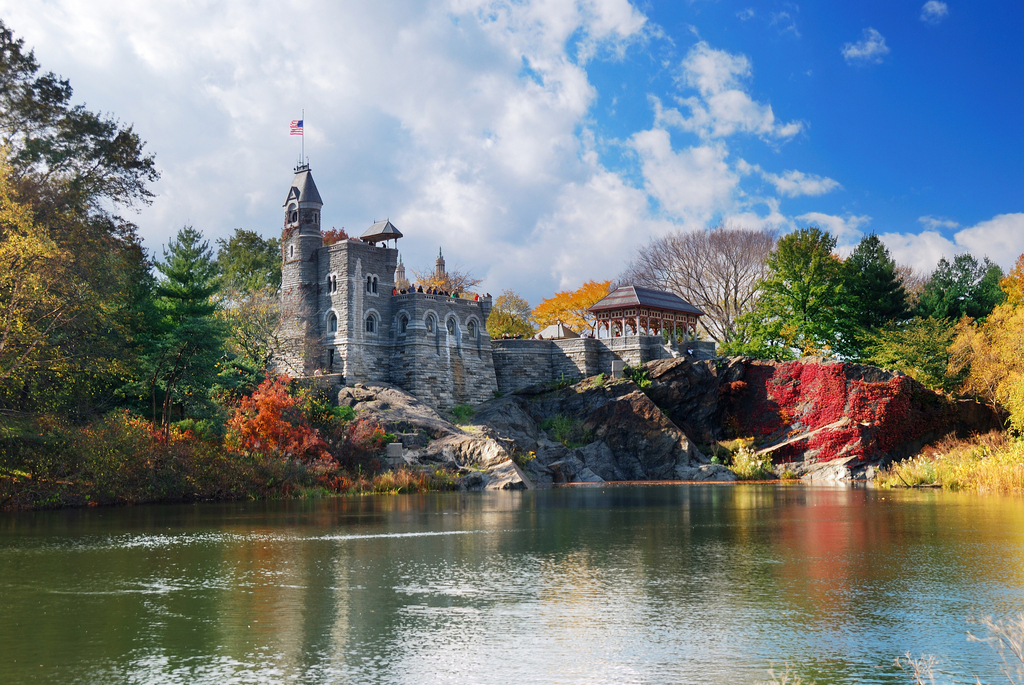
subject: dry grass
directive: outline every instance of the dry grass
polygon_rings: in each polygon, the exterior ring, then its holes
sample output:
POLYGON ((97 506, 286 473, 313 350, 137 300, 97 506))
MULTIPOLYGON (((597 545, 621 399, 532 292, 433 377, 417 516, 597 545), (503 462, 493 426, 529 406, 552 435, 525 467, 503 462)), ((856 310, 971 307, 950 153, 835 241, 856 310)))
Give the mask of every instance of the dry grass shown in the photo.
POLYGON ((1024 440, 1009 439, 1004 433, 994 432, 967 440, 948 438, 925 450, 918 455, 892 465, 880 472, 875 482, 882 487, 908 487, 931 486, 957 490, 970 490, 986 492, 1024 492, 1024 440))

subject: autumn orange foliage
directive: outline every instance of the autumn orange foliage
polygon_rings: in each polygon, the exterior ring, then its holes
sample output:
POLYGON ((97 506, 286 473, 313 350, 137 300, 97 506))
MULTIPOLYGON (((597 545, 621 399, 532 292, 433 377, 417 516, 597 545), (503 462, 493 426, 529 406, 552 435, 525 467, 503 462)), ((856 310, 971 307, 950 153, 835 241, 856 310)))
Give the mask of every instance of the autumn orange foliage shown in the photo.
POLYGON ((350 238, 344 228, 341 229, 333 228, 322 232, 324 246, 329 246, 339 242, 350 238))
POLYGON ((610 292, 611 280, 601 282, 588 281, 575 291, 557 291, 554 296, 544 300, 534 309, 533 319, 539 329, 560 321, 577 332, 581 332, 592 327, 595 317, 587 310, 610 292))
POLYGON ((309 461, 331 459, 328 446, 316 431, 308 425, 299 405, 299 400, 287 391, 290 380, 286 375, 264 380, 251 396, 244 398, 228 423, 227 446, 233 450, 309 461))

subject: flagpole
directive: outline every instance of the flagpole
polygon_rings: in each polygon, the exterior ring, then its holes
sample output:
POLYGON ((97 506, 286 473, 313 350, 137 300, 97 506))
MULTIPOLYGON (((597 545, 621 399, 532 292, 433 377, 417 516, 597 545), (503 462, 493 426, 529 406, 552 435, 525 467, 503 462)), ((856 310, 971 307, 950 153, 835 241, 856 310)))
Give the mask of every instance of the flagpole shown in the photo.
POLYGON ((304 109, 301 110, 302 125, 301 146, 301 150, 300 165, 305 165, 304 146, 304 134, 305 128, 304 113, 304 109))

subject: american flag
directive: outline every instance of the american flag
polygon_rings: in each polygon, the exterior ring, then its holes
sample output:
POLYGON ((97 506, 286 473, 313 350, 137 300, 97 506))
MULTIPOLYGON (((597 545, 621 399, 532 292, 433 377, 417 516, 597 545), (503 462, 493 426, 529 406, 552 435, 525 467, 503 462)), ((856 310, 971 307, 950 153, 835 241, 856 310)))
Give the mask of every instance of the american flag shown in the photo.
POLYGON ((290 126, 290 135, 296 135, 303 136, 303 120, 292 120, 290 126))

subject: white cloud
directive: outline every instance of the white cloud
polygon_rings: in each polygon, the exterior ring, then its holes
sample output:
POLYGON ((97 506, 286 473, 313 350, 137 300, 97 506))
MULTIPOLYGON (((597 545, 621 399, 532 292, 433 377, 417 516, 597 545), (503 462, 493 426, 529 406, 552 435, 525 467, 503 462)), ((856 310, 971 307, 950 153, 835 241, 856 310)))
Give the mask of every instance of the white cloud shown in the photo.
POLYGON ((959 226, 958 222, 946 218, 928 215, 919 217, 918 221, 928 230, 933 231, 944 228, 955 228, 959 226))
POLYGON ((861 228, 871 222, 871 217, 848 214, 844 216, 839 216, 816 212, 809 212, 796 217, 797 221, 809 226, 815 226, 827 230, 836 237, 838 246, 841 251, 847 251, 860 240, 863 235, 861 228))
POLYGON ((811 196, 820 196, 842 187, 839 183, 833 179, 812 174, 808 174, 795 170, 789 170, 780 175, 762 172, 763 177, 775 186, 778 192, 786 197, 811 196))
POLYGON ((736 13, 736 16, 742 21, 747 21, 755 16, 755 10, 752 8, 746 8, 736 13))
POLYGON ((863 30, 862 39, 856 43, 846 43, 841 52, 848 64, 878 64, 882 62, 883 56, 889 54, 890 50, 886 44, 885 39, 876 29, 870 27, 863 30))
POLYGON ((656 128, 634 134, 630 140, 630 145, 640 158, 645 187, 649 195, 658 201, 666 215, 685 224, 695 225, 707 223, 716 214, 731 208, 740 177, 727 164, 728 151, 723 143, 717 143, 690 147, 677 152, 673 150, 668 131, 656 128))
POLYGON ((1024 212, 999 215, 957 232, 950 239, 933 230, 927 230, 918 234, 902 233, 888 233, 880 236, 898 261, 909 264, 926 272, 933 270, 940 256, 949 259, 960 253, 969 252, 980 258, 987 257, 1005 270, 1009 270, 1024 251, 1024 212))
POLYGON ((949 13, 948 5, 944 2, 936 0, 928 0, 922 7, 920 17, 921 21, 932 24, 938 24, 949 13))
POLYGON ((743 88, 742 82, 753 74, 750 62, 746 56, 712 48, 703 40, 691 48, 681 64, 682 72, 678 82, 697 91, 699 96, 677 98, 677 102, 691 111, 688 119, 676 110, 666 110, 660 113, 663 120, 684 130, 694 132, 706 138, 726 137, 738 133, 753 133, 767 140, 789 140, 805 128, 802 122, 777 123, 771 106, 755 102, 743 88))

